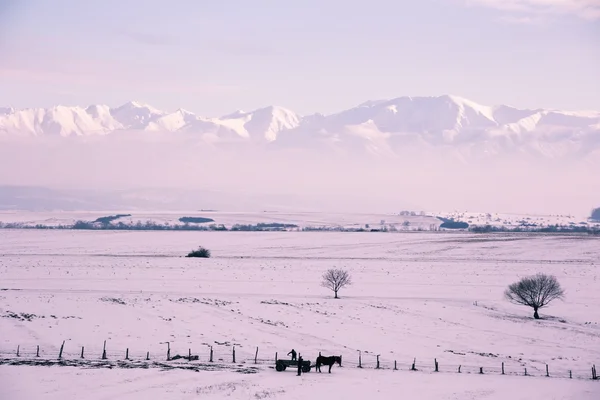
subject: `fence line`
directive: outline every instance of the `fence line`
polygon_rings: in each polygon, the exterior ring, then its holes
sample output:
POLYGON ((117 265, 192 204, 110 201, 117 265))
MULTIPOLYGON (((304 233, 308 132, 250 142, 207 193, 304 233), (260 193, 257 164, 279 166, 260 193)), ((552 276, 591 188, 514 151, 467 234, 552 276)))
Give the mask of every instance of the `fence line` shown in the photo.
MULTIPOLYGON (((73 360, 77 359, 91 361, 105 360, 138 362, 143 361, 166 362, 180 360, 190 362, 196 361, 205 363, 226 364, 274 365, 279 353, 272 351, 263 351, 257 346, 252 353, 235 346, 219 347, 217 352, 213 346, 203 344, 196 349, 188 347, 182 354, 173 353, 169 342, 161 342, 165 347, 163 351, 142 351, 129 348, 114 349, 104 341, 102 348, 66 346, 63 340, 58 350, 55 348, 45 349, 39 346, 27 346, 15 345, 14 349, 0 348, 0 364, 21 360, 73 360)), ((499 375, 543 376, 551 378, 584 379, 600 380, 598 376, 595 364, 588 369, 560 369, 554 370, 550 364, 545 364, 545 368, 540 369, 533 365, 523 366, 506 365, 500 360, 493 366, 488 363, 477 365, 453 364, 440 363, 437 359, 422 359, 416 358, 412 360, 382 359, 380 355, 369 355, 366 361, 364 354, 360 353, 351 357, 342 355, 342 367, 361 368, 388 370, 416 371, 432 373, 494 374, 499 375)))

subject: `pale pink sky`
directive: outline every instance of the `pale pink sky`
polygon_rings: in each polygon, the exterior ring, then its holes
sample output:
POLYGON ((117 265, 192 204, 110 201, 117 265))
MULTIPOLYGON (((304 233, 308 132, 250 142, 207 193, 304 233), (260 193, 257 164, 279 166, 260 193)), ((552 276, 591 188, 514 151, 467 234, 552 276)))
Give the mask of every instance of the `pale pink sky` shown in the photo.
POLYGON ((237 109, 254 109, 272 104, 285 106, 301 114, 336 111, 373 99, 403 96, 457 94, 485 104, 507 104, 527 108, 600 109, 600 1, 594 0, 430 0, 411 1, 375 0, 231 1, 172 0, 167 4, 158 0, 133 1, 107 0, 93 5, 77 0, 35 1, 3 1, 0 6, 0 105, 20 108, 37 106, 106 104, 116 106, 134 99, 169 111, 183 107, 201 115, 219 116, 237 109))
MULTIPOLYGON (((77 0, 0 1, 0 105, 18 108, 100 104, 116 106, 135 99, 169 111, 182 107, 200 115, 217 116, 239 109, 251 110, 275 103, 302 114, 338 112, 370 99, 455 93, 484 104, 507 104, 525 108, 600 109, 600 0, 430 0, 408 1, 381 0, 225 1, 173 0, 167 3, 157 0, 135 1, 107 0, 93 4, 77 0)), ((322 199, 347 198, 343 205, 356 208, 358 204, 387 208, 409 203, 425 209, 456 208, 503 211, 586 212, 599 202, 598 164, 574 163, 557 164, 536 159, 518 159, 467 165, 438 152, 427 157, 417 154, 392 165, 382 161, 374 164, 363 160, 307 157, 299 161, 292 156, 267 154, 219 155, 180 143, 122 142, 115 140, 76 143, 68 139, 59 144, 40 141, 28 147, 0 146, 4 168, 0 169, 0 183, 98 187, 169 186, 194 186, 307 195, 322 199)), ((331 201, 333 209, 342 203, 331 201)))

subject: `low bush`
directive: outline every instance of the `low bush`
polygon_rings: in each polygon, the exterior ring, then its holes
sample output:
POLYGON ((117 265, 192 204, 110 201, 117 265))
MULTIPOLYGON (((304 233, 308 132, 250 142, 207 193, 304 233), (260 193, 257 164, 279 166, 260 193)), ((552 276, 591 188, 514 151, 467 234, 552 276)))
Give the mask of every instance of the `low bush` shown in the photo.
POLYGON ((210 258, 211 255, 210 250, 207 249, 202 247, 199 247, 199 248, 190 252, 186 257, 203 258, 210 258))

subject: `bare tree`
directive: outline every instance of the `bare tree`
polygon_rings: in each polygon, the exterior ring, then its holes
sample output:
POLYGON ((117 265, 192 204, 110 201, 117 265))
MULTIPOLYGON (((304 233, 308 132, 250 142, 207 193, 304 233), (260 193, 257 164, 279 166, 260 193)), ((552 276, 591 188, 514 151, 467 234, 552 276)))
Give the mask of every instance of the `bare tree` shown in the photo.
POLYGON ((338 297, 338 291, 344 287, 352 284, 350 274, 346 271, 339 269, 329 269, 323 274, 322 281, 321 285, 324 287, 334 291, 336 300, 338 297))
POLYGON ((507 299, 513 303, 528 306, 534 309, 534 318, 539 320, 538 310, 546 306, 552 301, 556 299, 562 299, 564 296, 564 292, 556 278, 551 275, 539 274, 523 278, 518 282, 511 284, 506 290, 504 294, 507 299))

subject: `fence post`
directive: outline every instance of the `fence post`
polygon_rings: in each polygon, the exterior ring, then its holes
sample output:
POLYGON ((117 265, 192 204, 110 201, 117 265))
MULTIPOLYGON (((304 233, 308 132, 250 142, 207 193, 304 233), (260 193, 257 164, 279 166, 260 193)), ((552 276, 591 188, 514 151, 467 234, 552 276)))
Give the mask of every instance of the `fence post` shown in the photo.
POLYGON ((104 361, 107 357, 106 356, 106 339, 104 342, 103 349, 102 358, 104 361))
POLYGON ((254 363, 257 364, 257 360, 258 352, 259 348, 257 346, 255 354, 254 363))
POLYGON ((84 346, 82 346, 80 358, 82 358, 83 360, 84 356, 84 346))
POLYGON ((394 370, 397 370, 397 362, 398 361, 394 360, 394 370))
POLYGON ((61 359, 62 357, 62 355, 64 347, 65 342, 64 340, 60 348, 58 359, 61 359))
POLYGON ((483 371, 483 367, 480 367, 480 372, 478 373, 483 374, 484 372, 483 371))
POLYGON ((502 375, 506 374, 505 373, 504 368, 504 362, 502 362, 502 375))
POLYGON ((20 357, 20 345, 18 345, 17 350, 17 354, 16 352, 17 357, 20 357))
POLYGON ((213 362, 213 348, 214 347, 210 346, 210 355, 209 362, 213 362))
POLYGON ((569 370, 569 378, 572 379, 572 372, 573 371, 569 370))
POLYGON ((376 369, 380 369, 380 364, 379 359, 380 355, 375 356, 377 357, 377 362, 376 369))
POLYGON ((39 357, 39 345, 37 345, 36 357, 39 357))
POLYGON ((434 359, 435 371, 435 372, 439 372, 437 359, 434 359))
POLYGON ((191 348, 189 348, 188 353, 188 361, 191 361, 191 356, 192 358, 191 352, 191 348))
POLYGON ((525 370, 524 375, 527 376, 527 368, 525 368, 525 370))
POLYGON ((149 352, 148 350, 146 360, 149 360, 149 352))
POLYGON ((235 350, 235 346, 233 346, 233 363, 236 363, 235 350))
POLYGON ((416 371, 416 358, 415 357, 412 365, 411 368, 412 371, 416 371))
POLYGON ((461 373, 461 365, 459 365, 458 369, 458 373, 461 373))
POLYGON ((362 368, 361 352, 359 349, 359 359, 358 368, 362 368))
POLYGON ((549 368, 547 363, 546 366, 546 377, 549 377, 549 368))
POLYGON ((170 361, 171 357, 170 356, 170 342, 166 342, 168 346, 167 353, 167 361, 170 361))
POLYGON ((130 349, 126 348, 126 355, 125 360, 129 360, 129 350, 130 349))

